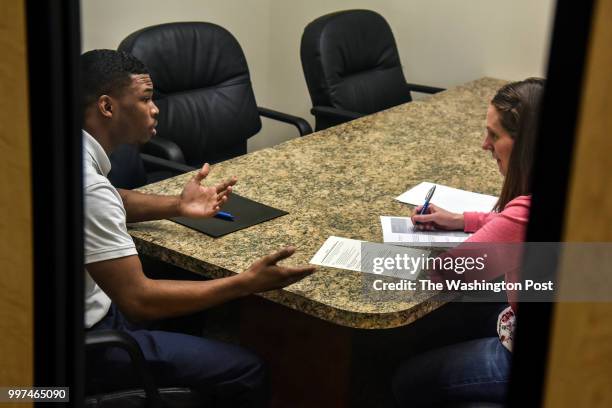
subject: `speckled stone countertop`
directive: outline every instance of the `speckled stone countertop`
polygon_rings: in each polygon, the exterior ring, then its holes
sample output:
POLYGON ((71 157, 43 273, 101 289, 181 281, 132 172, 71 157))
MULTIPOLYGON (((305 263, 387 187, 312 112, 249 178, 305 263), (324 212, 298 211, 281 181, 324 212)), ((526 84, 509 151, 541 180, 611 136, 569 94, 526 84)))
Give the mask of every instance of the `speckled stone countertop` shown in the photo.
MULTIPOLYGON (((252 261, 285 245, 295 245, 298 251, 285 264, 306 264, 330 235, 382 243, 379 215, 408 215, 410 209, 393 198, 423 180, 492 195, 499 194, 502 181, 495 162, 480 146, 483 138, 487 105, 493 95, 506 81, 483 78, 421 100, 392 108, 348 123, 227 161, 213 166, 207 182, 211 183, 235 175, 239 178, 234 192, 290 213, 288 215, 215 239, 167 220, 129 225, 129 229, 139 251, 196 273, 215 278, 245 271, 252 261)), ((282 290, 271 291, 260 295, 275 302, 336 324, 355 328, 378 329, 397 327, 413 322, 441 305, 434 292, 388 292, 372 294, 364 288, 371 276, 350 271, 320 267, 315 274, 282 290)), ((178 194, 190 175, 183 175, 144 187, 142 191, 164 194, 178 194)))

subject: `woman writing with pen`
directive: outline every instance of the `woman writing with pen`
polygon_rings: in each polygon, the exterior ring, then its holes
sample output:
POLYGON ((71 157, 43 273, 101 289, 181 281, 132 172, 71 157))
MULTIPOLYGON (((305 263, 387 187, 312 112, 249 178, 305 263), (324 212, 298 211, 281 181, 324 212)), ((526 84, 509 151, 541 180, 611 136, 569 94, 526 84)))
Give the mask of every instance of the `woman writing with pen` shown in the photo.
MULTIPOLYGON (((452 213, 429 203, 423 212, 423 206, 415 208, 412 217, 415 228, 425 230, 462 230, 474 234, 465 242, 508 243, 524 241, 531 197, 530 186, 538 121, 545 80, 530 78, 523 81, 510 83, 499 89, 488 107, 486 119, 486 134, 482 148, 491 152, 504 178, 501 194, 493 211, 488 213, 466 212, 462 214, 452 213)), ((497 336, 485 337, 427 352, 417 356, 402 364, 395 376, 393 386, 394 397, 399 406, 421 407, 436 406, 442 403, 461 401, 504 402, 510 368, 516 306, 511 298, 511 304, 498 317, 497 336)), ((471 276, 461 276, 465 279, 486 278, 491 279, 497 276, 471 276)), ((520 260, 515 259, 514 263, 518 265, 520 260)))

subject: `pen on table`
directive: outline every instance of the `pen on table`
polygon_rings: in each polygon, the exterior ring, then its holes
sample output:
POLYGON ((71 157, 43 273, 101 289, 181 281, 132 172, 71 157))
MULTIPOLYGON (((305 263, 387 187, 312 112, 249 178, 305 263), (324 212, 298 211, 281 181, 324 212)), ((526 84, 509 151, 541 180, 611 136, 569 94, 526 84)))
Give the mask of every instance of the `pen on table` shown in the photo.
MULTIPOLYGON (((436 185, 434 185, 429 191, 426 196, 424 205, 421 209, 418 214, 421 215, 425 214, 428 208, 431 199, 435 191, 436 187, 436 185)), ((414 223, 417 224, 421 224, 418 222, 414 223)), ((416 229, 416 225, 415 224, 414 229, 416 229)))
POLYGON ((214 216, 217 218, 229 221, 234 221, 234 216, 231 214, 227 212, 220 211, 214 216))

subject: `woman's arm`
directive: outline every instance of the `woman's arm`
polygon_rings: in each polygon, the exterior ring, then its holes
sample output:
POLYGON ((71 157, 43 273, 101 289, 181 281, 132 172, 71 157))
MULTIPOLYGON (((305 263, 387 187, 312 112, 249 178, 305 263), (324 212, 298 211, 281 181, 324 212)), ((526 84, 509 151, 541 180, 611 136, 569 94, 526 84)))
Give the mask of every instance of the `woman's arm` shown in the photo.
POLYGON ((530 202, 528 197, 519 197, 508 204, 501 213, 465 213, 465 230, 467 231, 471 224, 481 224, 480 228, 462 244, 442 254, 441 258, 448 258, 469 257, 473 258, 482 257, 486 254, 484 268, 477 270, 473 270, 458 274, 454 271, 438 270, 432 271, 432 277, 438 280, 442 279, 479 280, 490 280, 505 275, 507 280, 515 281, 517 277, 515 273, 520 266, 522 250, 520 243, 524 241, 529 214, 529 206, 530 202))
POLYGON ((472 233, 478 231, 481 227, 494 218, 500 214, 493 212, 464 212, 463 214, 464 224, 463 228, 464 232, 472 233))

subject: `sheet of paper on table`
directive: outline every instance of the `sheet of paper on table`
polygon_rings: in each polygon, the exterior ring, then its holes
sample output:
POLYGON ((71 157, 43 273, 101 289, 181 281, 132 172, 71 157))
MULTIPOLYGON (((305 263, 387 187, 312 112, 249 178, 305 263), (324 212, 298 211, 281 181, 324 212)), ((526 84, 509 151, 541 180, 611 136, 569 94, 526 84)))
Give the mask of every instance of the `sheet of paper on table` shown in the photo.
MULTIPOLYGON (((471 192, 463 190, 436 184, 436 189, 431 200, 431 203, 450 212, 461 213, 468 211, 491 212, 498 198, 494 196, 471 192)), ((401 202, 414 205, 423 205, 427 193, 434 184, 429 182, 423 182, 403 193, 394 199, 401 202)))
POLYGON ((459 231, 414 231, 412 222, 410 217, 404 217, 380 216, 383 233, 383 242, 397 245, 418 246, 443 247, 453 247, 466 240, 471 234, 459 231))
POLYGON ((429 251, 386 244, 369 242, 332 236, 330 236, 323 244, 310 261, 311 264, 374 274, 379 274, 412 280, 416 279, 421 269, 420 267, 416 270, 410 271, 398 269, 380 271, 376 272, 374 267, 376 258, 395 258, 399 256, 403 258, 404 256, 416 258, 423 257, 427 257, 430 253, 429 251))

